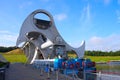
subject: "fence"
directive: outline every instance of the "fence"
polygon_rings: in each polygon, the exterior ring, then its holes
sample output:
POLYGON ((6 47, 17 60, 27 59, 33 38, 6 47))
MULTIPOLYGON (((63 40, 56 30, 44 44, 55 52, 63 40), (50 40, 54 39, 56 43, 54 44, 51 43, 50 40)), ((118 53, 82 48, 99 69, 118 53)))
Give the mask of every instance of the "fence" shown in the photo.
POLYGON ((99 71, 98 73, 98 71, 94 73, 84 72, 84 80, 120 80, 120 74, 118 73, 113 73, 105 72, 101 72, 99 71))
POLYGON ((109 73, 99 72, 101 71, 94 72, 92 73, 88 71, 88 72, 83 71, 85 70, 81 71, 78 71, 78 73, 75 69, 71 70, 70 69, 70 73, 67 69, 58 69, 54 70, 53 67, 49 66, 51 65, 43 66, 45 65, 34 64, 33 67, 40 70, 40 75, 42 75, 44 71, 45 72, 46 72, 49 78, 52 76, 50 76, 51 72, 53 74, 55 74, 56 78, 55 80, 58 80, 60 75, 64 76, 65 80, 114 80, 112 79, 116 80, 120 80, 120 74, 115 73, 111 73, 107 72, 109 73))

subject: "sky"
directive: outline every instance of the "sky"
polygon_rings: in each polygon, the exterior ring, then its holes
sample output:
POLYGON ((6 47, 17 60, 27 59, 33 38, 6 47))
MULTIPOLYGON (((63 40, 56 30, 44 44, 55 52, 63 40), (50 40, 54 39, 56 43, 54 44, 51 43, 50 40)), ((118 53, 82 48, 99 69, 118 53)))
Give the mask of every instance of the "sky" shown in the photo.
POLYGON ((28 15, 32 12, 37 9, 44 9, 51 13, 54 19, 55 23, 56 26, 59 32, 66 42, 70 44, 71 46, 75 47, 79 47, 82 41, 85 40, 86 44, 86 50, 92 50, 111 51, 115 51, 120 50, 120 0, 0 0, 0 46, 14 46, 16 45, 16 41, 20 31, 22 24, 28 15))

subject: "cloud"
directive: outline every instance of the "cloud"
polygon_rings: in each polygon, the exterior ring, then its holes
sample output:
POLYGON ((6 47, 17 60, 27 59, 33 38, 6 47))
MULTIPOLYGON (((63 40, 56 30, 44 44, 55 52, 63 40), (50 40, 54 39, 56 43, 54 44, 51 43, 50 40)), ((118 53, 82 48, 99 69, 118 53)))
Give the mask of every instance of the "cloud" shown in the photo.
POLYGON ((86 22, 89 22, 91 18, 90 9, 90 5, 88 3, 88 5, 84 7, 82 13, 81 14, 80 21, 84 22, 82 21, 86 22))
POLYGON ((84 7, 81 13, 80 18, 80 26, 82 27, 80 27, 83 32, 85 29, 86 32, 90 30, 91 29, 93 25, 92 22, 92 17, 91 6, 92 5, 88 4, 85 6, 84 7))
POLYGON ((109 5, 111 2, 111 0, 104 0, 104 3, 105 5, 109 5))
POLYGON ((90 20, 91 18, 90 9, 90 5, 88 4, 85 10, 86 12, 87 19, 90 20))
POLYGON ((39 1, 45 2, 49 2, 51 0, 41 0, 39 1))
POLYGON ((64 13, 60 13, 62 14, 58 14, 54 16, 55 19, 59 21, 61 21, 67 18, 67 15, 64 13))
POLYGON ((17 38, 18 35, 14 33, 7 31, 0 31, 0 46, 15 46, 15 45, 17 38))
POLYGON ((94 38, 93 36, 90 40, 90 42, 94 42, 93 45, 100 45, 101 43, 102 41, 103 43, 103 39, 99 37, 94 36, 94 38))
POLYGON ((120 5, 120 0, 118 0, 118 4, 120 5))
POLYGON ((27 6, 29 6, 33 4, 33 3, 29 1, 30 2, 25 2, 20 5, 19 8, 22 9, 26 7, 27 6))
POLYGON ((117 18, 117 22, 120 23, 120 10, 116 10, 117 18))
POLYGON ((89 50, 95 50, 108 51, 113 51, 120 50, 120 35, 117 35, 113 34, 115 35, 111 35, 107 37, 104 37, 106 38, 94 36, 89 39, 86 43, 86 49, 89 50))

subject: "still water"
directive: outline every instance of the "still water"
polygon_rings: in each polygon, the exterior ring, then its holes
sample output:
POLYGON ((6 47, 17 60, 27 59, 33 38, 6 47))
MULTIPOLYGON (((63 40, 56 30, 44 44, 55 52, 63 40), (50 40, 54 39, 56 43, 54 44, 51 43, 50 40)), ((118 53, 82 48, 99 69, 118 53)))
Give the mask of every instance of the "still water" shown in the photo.
POLYGON ((86 74, 86 77, 85 75, 84 80, 120 80, 120 62, 112 62, 108 63, 101 63, 97 64, 96 63, 97 73, 93 74, 95 73, 90 74, 86 74))
POLYGON ((112 75, 116 74, 114 75, 120 75, 120 62, 108 62, 110 63, 97 64, 96 63, 97 72, 99 72, 107 74, 114 74, 112 75))

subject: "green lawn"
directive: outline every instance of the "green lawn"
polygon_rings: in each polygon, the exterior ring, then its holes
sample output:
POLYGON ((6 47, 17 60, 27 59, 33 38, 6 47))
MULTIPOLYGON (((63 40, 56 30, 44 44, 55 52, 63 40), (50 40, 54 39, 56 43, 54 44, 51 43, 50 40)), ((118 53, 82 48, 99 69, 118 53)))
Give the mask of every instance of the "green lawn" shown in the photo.
MULTIPOLYGON (((16 62, 20 62, 25 63, 27 60, 26 56, 23 54, 15 54, 17 53, 13 54, 7 54, 3 53, 3 55, 7 60, 8 61, 12 63, 16 62)), ((99 62, 107 62, 111 60, 120 60, 120 56, 85 56, 85 58, 88 58, 92 60, 92 61, 99 62)), ((68 56, 72 58, 75 58, 77 56, 74 54, 69 54, 68 56)))
POLYGON ((6 61, 12 62, 10 63, 18 62, 25 63, 27 59, 25 55, 23 54, 3 54, 4 58, 8 60, 6 61))
MULTIPOLYGON (((92 61, 99 62, 107 62, 111 60, 120 60, 120 56, 86 56, 83 58, 88 58, 92 60, 92 61)), ((76 58, 76 55, 74 54, 68 54, 68 56, 72 58, 76 58)))
POLYGON ((120 56, 85 56, 85 58, 88 58, 92 60, 92 61, 99 62, 107 62, 111 60, 120 60, 120 56))

